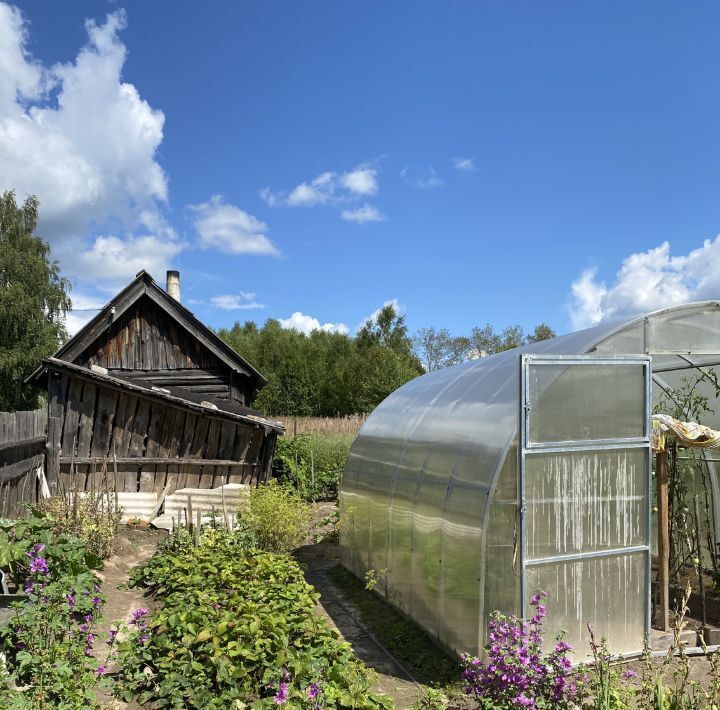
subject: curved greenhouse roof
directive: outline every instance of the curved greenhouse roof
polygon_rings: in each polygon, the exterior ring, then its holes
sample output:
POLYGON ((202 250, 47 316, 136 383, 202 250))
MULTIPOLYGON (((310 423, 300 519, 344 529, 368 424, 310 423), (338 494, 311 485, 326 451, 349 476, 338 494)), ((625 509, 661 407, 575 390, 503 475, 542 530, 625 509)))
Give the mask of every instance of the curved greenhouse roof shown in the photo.
MULTIPOLYGON (((385 577, 385 593, 443 644, 455 650, 479 652, 490 612, 523 613, 529 595, 540 585, 551 593, 550 615, 576 642, 588 620, 609 637, 613 652, 638 652, 638 633, 647 633, 649 613, 650 404, 678 386, 689 369, 720 365, 720 300, 677 306, 614 324, 606 324, 422 375, 402 386, 377 407, 360 431, 350 453, 341 490, 343 564, 361 577, 372 568, 385 577), (541 451, 526 436, 525 425, 534 429, 541 451), (647 359, 620 357, 650 355, 652 366, 652 390, 647 359)), ((703 422, 720 429, 720 419, 714 415, 703 422)), ((704 393, 715 399, 714 387, 704 393)))

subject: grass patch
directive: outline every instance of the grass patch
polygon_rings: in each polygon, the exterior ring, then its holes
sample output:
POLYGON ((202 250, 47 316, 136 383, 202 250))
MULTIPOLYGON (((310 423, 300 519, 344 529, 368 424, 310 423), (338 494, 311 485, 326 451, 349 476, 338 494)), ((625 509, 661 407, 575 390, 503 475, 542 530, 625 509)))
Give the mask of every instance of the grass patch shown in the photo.
POLYGON ((373 635, 404 665, 421 681, 426 681, 436 686, 445 686, 457 683, 461 670, 459 664, 436 645, 426 633, 399 611, 384 601, 376 594, 366 589, 361 581, 350 572, 339 565, 327 570, 328 577, 350 603, 359 611, 362 622, 373 635))

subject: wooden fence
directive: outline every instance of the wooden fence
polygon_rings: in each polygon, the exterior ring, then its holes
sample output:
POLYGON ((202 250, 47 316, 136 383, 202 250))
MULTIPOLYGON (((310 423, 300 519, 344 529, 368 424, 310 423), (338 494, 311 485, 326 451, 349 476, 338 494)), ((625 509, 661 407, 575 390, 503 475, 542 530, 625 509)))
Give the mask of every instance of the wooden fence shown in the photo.
POLYGON ((44 450, 46 441, 47 419, 47 411, 43 409, 34 411, 21 411, 10 413, 0 413, 0 517, 17 517, 23 514, 23 505, 37 503, 40 492, 40 485, 38 479, 38 471, 44 467, 44 450))

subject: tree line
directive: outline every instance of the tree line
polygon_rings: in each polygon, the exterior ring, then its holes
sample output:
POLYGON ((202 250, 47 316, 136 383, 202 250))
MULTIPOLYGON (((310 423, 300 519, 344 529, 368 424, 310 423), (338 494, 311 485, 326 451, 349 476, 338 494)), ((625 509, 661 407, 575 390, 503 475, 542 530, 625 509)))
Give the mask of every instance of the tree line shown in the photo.
POLYGON ((469 336, 452 336, 446 328, 437 329, 432 327, 418 329, 412 339, 414 353, 426 371, 430 371, 526 345, 555 337, 556 333, 545 323, 538 324, 532 333, 526 334, 520 325, 507 326, 501 333, 497 333, 489 323, 482 327, 474 327, 469 336))
POLYGON ((447 329, 422 328, 410 337, 404 317, 397 313, 392 305, 386 305, 374 320, 366 322, 355 337, 317 330, 307 334, 281 327, 278 321, 270 319, 260 328, 252 321, 237 323, 230 329, 221 329, 217 334, 270 379, 253 406, 268 414, 295 416, 341 416, 370 412, 395 389, 422 373, 556 336, 549 326, 540 323, 529 335, 518 325, 508 327, 497 334, 490 325, 473 328, 469 336, 451 336, 447 329))

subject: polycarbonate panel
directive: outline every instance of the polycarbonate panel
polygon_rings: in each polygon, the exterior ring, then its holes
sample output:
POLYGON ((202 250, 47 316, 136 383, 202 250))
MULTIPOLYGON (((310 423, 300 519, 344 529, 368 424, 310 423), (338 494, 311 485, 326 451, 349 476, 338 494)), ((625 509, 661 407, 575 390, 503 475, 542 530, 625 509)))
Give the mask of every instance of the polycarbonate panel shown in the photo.
POLYGON ((544 364, 537 366, 529 365, 529 396, 532 403, 529 416, 528 442, 559 442, 564 441, 633 438, 645 436, 645 421, 646 417, 644 365, 602 364, 585 365, 573 364, 544 364))
POLYGON ((473 653, 478 652, 481 644, 479 640, 482 581, 484 562, 482 554, 482 529, 477 511, 486 508, 489 493, 484 485, 454 481, 449 490, 441 522, 441 534, 440 597, 438 609, 438 634, 449 647, 455 649, 464 648, 473 653))
POLYGON ((602 637, 606 637, 612 654, 629 654, 643 651, 645 624, 645 590, 646 556, 642 553, 596 558, 528 567, 527 604, 538 589, 550 594, 545 603, 547 609, 546 638, 552 638, 562 631, 566 631, 565 638, 572 646, 575 659, 582 659, 590 656, 588 623, 592 623, 598 640, 602 637))
MULTIPOLYGON (((707 313, 719 305, 703 303, 650 315, 621 323, 607 324, 427 374, 398 389, 375 410, 359 433, 348 459, 340 494, 342 562, 362 579, 367 569, 388 569, 389 595, 440 640, 459 652, 482 646, 483 628, 493 607, 520 614, 517 570, 512 548, 517 518, 516 471, 518 426, 520 414, 519 356, 524 352, 574 355, 583 353, 644 354, 646 333, 655 318, 670 322, 674 335, 665 338, 663 327, 653 329, 653 342, 661 346, 679 335, 675 324, 682 321, 683 345, 689 354, 697 348, 688 332, 701 333, 696 341, 706 348, 709 342, 707 313), (699 325, 687 324, 698 314, 699 325), (676 311, 678 318, 666 317, 676 311)), ((590 403, 595 395, 582 380, 577 385, 590 403)), ((619 411, 626 399, 621 390, 615 403, 619 411)), ((575 414, 565 411, 564 420, 576 419, 575 414)), ((608 411, 611 419, 627 415, 608 411)), ((663 355, 663 365, 673 364, 663 355)), ((661 374, 674 382, 673 374, 661 374)))
POLYGON ((702 306, 672 309, 654 315, 649 320, 647 347, 650 352, 661 353, 665 352, 684 353, 720 353, 720 308, 716 302, 702 306))
POLYGON ((623 449, 551 453, 528 453, 525 460, 526 534, 526 560, 557 556, 647 544, 648 449, 623 449))
POLYGON ((601 342, 592 350, 592 354, 612 354, 616 355, 625 354, 641 354, 645 353, 644 335, 644 323, 641 319, 641 322, 623 326, 622 329, 614 333, 609 337, 601 342))

